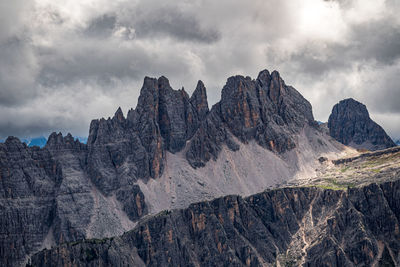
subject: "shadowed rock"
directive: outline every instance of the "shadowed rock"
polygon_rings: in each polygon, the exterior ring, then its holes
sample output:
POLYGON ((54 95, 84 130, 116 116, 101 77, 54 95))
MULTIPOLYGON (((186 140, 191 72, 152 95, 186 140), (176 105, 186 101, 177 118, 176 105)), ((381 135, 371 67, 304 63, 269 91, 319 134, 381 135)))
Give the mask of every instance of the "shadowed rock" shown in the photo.
POLYGON ((295 142, 292 138, 293 134, 297 133, 306 125, 315 125, 310 103, 305 99, 292 87, 286 85, 276 70, 271 74, 266 70, 260 72, 257 79, 253 81, 250 77, 234 76, 229 78, 221 93, 221 101, 214 105, 206 119, 201 125, 199 129, 190 141, 190 146, 186 154, 189 162, 193 167, 202 167, 211 159, 216 159, 224 143, 233 150, 238 150, 238 145, 231 139, 231 133, 244 143, 254 139, 261 146, 277 153, 281 153, 295 148, 295 142))
MULTIPOLYGON (((303 129, 315 125, 310 104, 293 88, 285 84, 277 71, 271 73, 264 69, 255 80, 248 77, 236 76, 229 78, 221 93, 221 100, 209 110, 205 85, 200 80, 190 98, 184 89, 174 91, 166 77, 144 79, 137 106, 129 111, 126 118, 119 107, 112 118, 92 120, 86 145, 73 138, 71 134, 52 133, 43 149, 36 147, 30 148, 11 136, 4 144, 0 144, 0 190, 2 194, 0 201, 0 215, 1 229, 6 229, 1 236, 0 266, 12 266, 22 264, 26 256, 42 248, 86 238, 116 236, 132 227, 134 222, 149 212, 160 194, 184 193, 188 195, 176 196, 176 200, 186 206, 194 199, 190 190, 198 190, 193 185, 187 192, 178 190, 180 177, 187 177, 196 168, 205 166, 210 159, 216 160, 224 146, 233 151, 238 151, 242 145, 252 141, 268 150, 269 159, 280 161, 277 168, 272 161, 269 165, 276 177, 263 177, 258 169, 255 181, 264 180, 282 179, 292 173, 283 163, 280 155, 296 147, 296 135, 303 129), (173 179, 163 176, 167 167, 167 156, 182 156, 184 170, 173 179), (154 191, 159 184, 163 191, 154 191), (186 166, 186 159, 191 166, 186 166)), ((143 256, 143 248, 132 259, 147 262, 152 259, 143 256)), ((210 196, 199 190, 195 195, 202 201, 210 196)), ((92 259, 101 256, 90 250, 87 255, 92 259)), ((243 258, 249 253, 245 248, 237 252, 243 258)), ((194 224, 203 227, 202 217, 196 218, 194 224)), ((215 174, 208 179, 223 179, 215 174)), ((169 198, 165 198, 163 204, 170 205, 169 198)), ((250 188, 258 188, 257 183, 250 188)), ((126 258, 122 264, 131 260, 126 258)), ((204 183, 197 184, 206 188, 204 183)), ((229 254, 233 260, 236 256, 229 254)), ((185 254, 182 259, 190 256, 185 254)))
POLYGON ((89 152, 88 164, 94 178, 94 182, 100 186, 106 193, 120 186, 115 181, 130 183, 138 179, 157 178, 163 173, 166 150, 174 153, 182 150, 185 146, 187 140, 191 138, 208 112, 208 106, 205 87, 200 80, 191 98, 187 94, 184 89, 178 90, 172 89, 167 78, 163 76, 158 79, 146 77, 143 84, 136 109, 130 109, 126 121, 120 109, 116 113, 113 119, 92 121, 88 140, 89 152))
POLYGON ((189 101, 196 111, 200 121, 204 120, 209 110, 207 98, 206 89, 202 81, 200 79, 197 84, 196 88, 191 97, 189 101))
POLYGON ((65 242, 80 240, 89 237, 101 237, 114 235, 130 228, 134 224, 123 226, 121 221, 128 220, 134 221, 146 214, 147 210, 143 195, 138 185, 128 185, 122 188, 117 188, 109 194, 115 195, 116 202, 111 196, 107 197, 100 193, 101 187, 97 188, 91 181, 87 168, 88 147, 76 140, 69 134, 65 137, 60 133, 52 133, 49 137, 46 146, 42 149, 38 147, 28 147, 17 138, 9 137, 0 147, 0 226, 3 231, 0 235, 0 266, 18 266, 23 264, 27 256, 44 247, 48 247, 65 242), (121 203, 121 209, 116 203, 121 203))
POLYGON ((62 175, 60 166, 52 157, 48 150, 43 150, 38 147, 28 148, 25 143, 21 143, 19 139, 14 137, 8 137, 5 143, 0 144, 0 227, 1 231, 0 238, 0 265, 5 266, 15 266, 21 264, 26 256, 39 249, 56 217, 56 204, 54 201, 54 196, 62 179, 62 175))
POLYGON ((187 209, 162 212, 141 222, 132 230, 121 236, 110 239, 84 241, 72 244, 64 244, 50 250, 44 250, 32 256, 32 265, 37 266, 58 266, 75 264, 81 266, 125 265, 136 266, 282 266, 370 266, 378 262, 398 265, 400 252, 399 241, 399 228, 400 208, 399 203, 400 181, 378 185, 374 184, 365 187, 340 191, 325 190, 316 188, 287 188, 268 191, 245 198, 237 196, 228 196, 208 202, 202 202, 190 205, 187 209))
POLYGON ((396 146, 396 145, 383 129, 383 128, 376 123, 370 118, 366 106, 359 102, 351 98, 341 101, 333 107, 331 114, 328 121, 329 134, 338 141, 346 145, 359 149, 378 150, 396 146))

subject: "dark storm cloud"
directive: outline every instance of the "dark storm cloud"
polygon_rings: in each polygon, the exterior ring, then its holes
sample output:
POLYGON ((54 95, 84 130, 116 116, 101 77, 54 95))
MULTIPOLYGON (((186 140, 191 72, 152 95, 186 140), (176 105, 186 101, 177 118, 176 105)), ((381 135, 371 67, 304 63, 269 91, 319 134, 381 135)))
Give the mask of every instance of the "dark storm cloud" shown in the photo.
POLYGON ((36 95, 36 91, 34 88, 34 82, 37 66, 33 54, 29 47, 25 44, 26 40, 21 40, 16 37, 13 37, 6 40, 0 44, 0 56, 1 60, 0 67, 0 105, 10 106, 14 105, 18 105, 23 103, 36 95))
POLYGON ((0 134, 4 139, 8 136, 16 136, 21 138, 26 137, 33 137, 43 135, 47 136, 50 129, 55 129, 59 127, 52 122, 48 121, 48 122, 40 120, 41 121, 35 120, 24 121, 20 124, 16 124, 15 121, 5 119, 0 121, 0 134))
POLYGON ((383 71, 370 74, 374 78, 368 80, 369 86, 365 88, 363 95, 368 106, 372 111, 375 111, 388 114, 400 114, 400 83, 399 79, 400 75, 400 61, 397 61, 397 68, 387 68, 383 71))
POLYGON ((66 2, 57 0, 12 1, 4 4, 0 1, 0 137, 7 135, 46 135, 54 130, 70 131, 76 135, 86 135, 90 119, 112 115, 119 105, 125 111, 135 105, 144 76, 167 76, 174 88, 184 87, 189 93, 193 91, 198 79, 202 79, 207 87, 210 104, 219 100, 221 90, 228 76, 238 74, 256 76, 261 69, 278 69, 287 83, 295 87, 311 101, 316 119, 326 120, 334 103, 344 98, 353 97, 367 104, 371 114, 394 136, 400 137, 400 88, 400 21, 397 15, 400 10, 400 2, 393 0, 376 0, 367 5, 361 0, 322 1, 316 0, 293 1, 289 0, 255 0, 251 3, 240 1, 222 0, 218 1, 204 0, 174 2, 151 0, 125 1, 87 0, 66 2))
POLYGON ((138 80, 149 74, 162 75, 187 72, 190 68, 189 64, 182 54, 183 51, 177 51, 175 46, 172 51, 165 47, 157 47, 153 49, 147 49, 147 44, 156 43, 165 38, 179 41, 188 41, 200 43, 210 43, 218 41, 221 36, 217 30, 201 26, 195 17, 177 10, 175 6, 154 7, 146 3, 135 8, 127 17, 115 12, 93 17, 86 25, 78 36, 72 36, 68 42, 61 42, 52 47, 40 47, 36 49, 41 61, 41 69, 37 79, 40 84, 53 87, 59 84, 73 83, 79 80, 93 80, 106 85, 113 79, 120 79, 128 77, 138 80))
POLYGON ((119 27, 123 27, 131 33, 131 38, 139 38, 156 39, 166 37, 176 39, 180 41, 188 41, 204 43, 212 43, 218 41, 221 37, 221 33, 213 28, 207 27, 203 27, 198 20, 196 16, 179 10, 175 5, 154 6, 150 3, 140 4, 134 8, 128 16, 122 16, 118 18, 116 14, 104 14, 91 20, 84 33, 91 37, 109 37, 119 27))
POLYGON ((128 76, 135 78, 142 76, 141 70, 136 64, 139 62, 146 62, 150 59, 143 51, 127 49, 117 49, 110 44, 99 43, 95 42, 83 42, 78 41, 74 43, 62 45, 56 49, 52 49, 45 51, 41 51, 42 55, 42 68, 39 77, 39 82, 44 85, 49 86, 53 86, 59 84, 64 84, 73 83, 79 80, 93 79, 107 83, 113 78, 122 78, 128 76))
POLYGON ((0 2, 0 104, 5 106, 20 105, 36 95, 34 87, 35 78, 37 71, 37 64, 30 45, 31 41, 27 32, 24 19, 27 12, 32 7, 32 3, 27 3, 17 0, 16 1, 6 2, 4 1, 0 2))
POLYGON ((350 47, 347 47, 347 52, 346 54, 351 56, 353 53, 353 58, 360 60, 365 59, 373 59, 384 65, 389 64, 393 64, 400 56, 400 28, 393 25, 393 21, 385 19, 381 20, 354 26, 352 39, 353 43, 350 47))
MULTIPOLYGON (((42 68, 38 80, 42 85, 54 87, 59 84, 72 84, 78 81, 85 80, 93 80, 103 85, 107 85, 114 79, 119 79, 130 78, 140 80, 145 76, 151 73, 162 73, 166 74, 171 73, 183 72, 189 67, 182 63, 182 57, 174 54, 166 49, 164 55, 157 55, 140 46, 117 47, 117 43, 105 40, 101 43, 86 41, 84 42, 70 43, 66 45, 60 45, 56 50, 46 51, 42 51, 42 68)), ((113 89, 107 86, 103 88, 107 90, 113 89)), ((99 90, 104 89, 99 86, 99 90)))
POLYGON ((87 34, 88 36, 97 37, 109 37, 113 32, 115 28, 116 24, 116 15, 112 14, 105 14, 103 15, 95 18, 89 23, 88 27, 84 30, 84 34, 87 34))
MULTIPOLYGON (((80 131, 76 131, 77 128, 83 127, 87 127, 83 122, 71 117, 58 114, 53 116, 44 114, 39 111, 38 113, 28 113, 22 112, 17 109, 8 109, 9 114, 6 116, 0 114, 0 136, 4 139, 8 136, 16 136, 21 138, 28 137, 44 136, 47 137, 52 131, 60 131, 65 133, 70 132, 77 136, 82 133, 80 131)), ((1 108, 2 113, 7 110, 1 108)))
POLYGON ((166 36, 176 38, 179 40, 188 41, 211 43, 218 41, 220 38, 220 33, 214 29, 203 29, 195 17, 188 14, 181 13, 173 8, 166 8, 147 10, 137 10, 137 17, 133 26, 137 37, 140 38, 151 38, 164 37, 166 36))

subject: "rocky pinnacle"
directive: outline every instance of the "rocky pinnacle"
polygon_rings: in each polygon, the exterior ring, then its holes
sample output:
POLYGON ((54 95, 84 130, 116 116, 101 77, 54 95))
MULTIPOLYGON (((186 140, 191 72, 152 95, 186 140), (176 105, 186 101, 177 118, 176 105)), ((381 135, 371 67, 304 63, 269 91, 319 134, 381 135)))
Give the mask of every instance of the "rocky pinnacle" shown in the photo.
POLYGON ((370 118, 369 113, 365 105, 351 98, 341 101, 333 107, 331 114, 328 121, 329 134, 338 141, 346 145, 360 149, 377 150, 397 146, 386 133, 383 128, 376 123, 370 118))

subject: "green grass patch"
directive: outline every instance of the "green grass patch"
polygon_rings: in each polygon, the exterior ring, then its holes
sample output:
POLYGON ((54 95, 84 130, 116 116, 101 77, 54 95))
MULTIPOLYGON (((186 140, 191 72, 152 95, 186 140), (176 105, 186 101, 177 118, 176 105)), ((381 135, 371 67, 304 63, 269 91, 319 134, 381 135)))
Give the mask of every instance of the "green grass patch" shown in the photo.
POLYGON ((350 167, 348 166, 345 167, 340 170, 342 173, 343 173, 347 171, 347 169, 348 171, 350 167))
POLYGON ((366 162, 361 165, 364 168, 370 167, 374 167, 384 164, 386 164, 391 161, 387 158, 378 158, 376 159, 372 159, 366 162))
POLYGON ((346 190, 355 186, 353 183, 347 182, 338 182, 336 179, 330 178, 325 179, 325 180, 327 184, 321 184, 316 186, 324 189, 339 190, 346 190))
POLYGON ((378 169, 371 169, 370 171, 374 172, 375 173, 380 173, 382 169, 380 168, 376 168, 378 169))
POLYGON ((345 190, 348 188, 335 186, 333 185, 324 184, 320 184, 318 185, 313 185, 316 187, 321 188, 327 190, 336 190, 334 191, 341 190, 345 190))

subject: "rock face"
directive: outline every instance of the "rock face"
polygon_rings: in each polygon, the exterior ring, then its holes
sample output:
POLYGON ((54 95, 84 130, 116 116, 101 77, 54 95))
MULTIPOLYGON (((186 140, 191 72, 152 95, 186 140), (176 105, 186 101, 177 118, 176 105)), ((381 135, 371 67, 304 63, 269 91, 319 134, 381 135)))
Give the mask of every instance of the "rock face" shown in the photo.
POLYGON ((55 218, 56 204, 54 200, 55 189, 60 183, 62 179, 62 175, 60 166, 51 156, 50 152, 46 150, 42 150, 37 147, 29 148, 17 138, 10 137, 2 144, 0 144, 0 197, 0 227, 1 231, 0 238, 0 265, 5 266, 12 266, 16 264, 20 264, 28 254, 38 250, 50 229, 51 225, 55 218))
POLYGON ((49 138, 45 148, 33 147, 28 147, 17 138, 9 137, 4 144, 0 144, 0 226, 2 230, 0 237, 0 266, 15 266, 22 265, 27 256, 40 249, 62 243, 93 237, 102 237, 120 234, 134 226, 132 222, 147 213, 147 208, 144 202, 144 197, 137 184, 117 190, 108 197, 102 193, 92 182, 92 177, 85 171, 88 152, 88 147, 76 140, 69 134, 64 137, 60 134, 52 133, 49 138))
POLYGON ((106 192, 120 186, 115 182, 123 180, 130 184, 131 180, 157 178, 163 174, 166 152, 176 153, 183 150, 189 140, 186 152, 186 158, 192 167, 203 167, 211 159, 216 160, 224 144, 234 151, 239 150, 239 145, 234 141, 233 136, 244 143, 254 140, 263 147, 277 153, 283 153, 292 149, 296 146, 293 134, 297 133, 306 125, 317 125, 313 118, 311 104, 292 87, 286 85, 277 71, 270 73, 265 69, 255 81, 248 77, 238 76, 230 77, 222 91, 221 99, 209 112, 205 86, 200 80, 191 97, 183 90, 175 90, 170 87, 169 82, 164 76, 157 79, 145 77, 136 109, 131 109, 125 119, 121 110, 117 111, 113 119, 92 121, 88 140, 89 152, 88 162, 89 168, 106 192), (111 174, 108 170, 117 165, 119 169, 111 174))
POLYGON ((296 146, 292 136, 300 131, 304 125, 315 125, 310 103, 305 99, 292 87, 286 85, 277 71, 270 73, 266 70, 260 72, 257 79, 253 80, 249 77, 238 76, 230 77, 222 90, 221 101, 214 105, 207 119, 203 122, 193 138, 190 142, 190 146, 186 154, 187 159, 193 167, 203 167, 208 160, 217 158, 223 143, 233 150, 238 150, 238 144, 233 141, 231 134, 244 143, 254 140, 261 146, 277 153, 282 153, 292 149, 296 146))
POLYGON ((120 108, 111 120, 95 120, 91 123, 88 141, 89 150, 88 163, 89 169, 93 176, 98 178, 96 182, 106 193, 125 184, 133 183, 138 179, 147 179, 160 177, 164 168, 166 150, 174 153, 182 150, 186 146, 186 141, 190 139, 199 127, 200 122, 204 120, 208 112, 207 94, 203 84, 200 80, 191 98, 184 90, 174 90, 170 87, 169 82, 164 76, 157 79, 145 77, 136 109, 131 109, 125 119, 120 108))
POLYGON ((329 134, 338 141, 344 144, 360 149, 377 150, 392 147, 396 145, 383 129, 383 128, 370 119, 366 106, 355 100, 350 98, 341 101, 333 107, 331 114, 328 121, 329 134))
POLYGON ((30 254, 43 248, 87 238, 101 238, 119 235, 132 228, 137 220, 149 213, 154 213, 166 208, 183 208, 195 201, 203 201, 227 194, 253 194, 273 185, 283 183, 300 172, 314 171, 314 165, 322 154, 339 153, 343 147, 327 138, 314 121, 311 106, 294 88, 286 85, 278 73, 263 70, 255 80, 248 77, 236 76, 229 78, 222 91, 221 100, 209 110, 205 85, 199 81, 192 95, 188 95, 184 89, 176 90, 172 89, 167 78, 145 78, 136 108, 129 111, 126 118, 119 107, 112 118, 91 121, 87 144, 83 144, 69 135, 51 134, 44 148, 28 147, 15 138, 10 137, 4 144, 0 144, 0 226, 5 231, 0 234, 0 266, 22 265, 30 254))
POLYGON ((336 191, 313 188, 287 188, 269 191, 244 198, 237 196, 230 196, 190 205, 187 209, 163 212, 139 223, 134 229, 119 237, 99 240, 91 240, 67 244, 48 250, 44 250, 31 257, 32 266, 144 266, 271 266, 364 266, 398 266, 400 253, 399 241, 400 197, 400 180, 379 185, 372 184, 363 188, 350 189, 346 191, 336 191))

